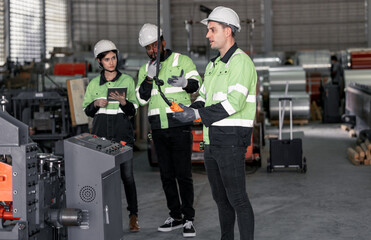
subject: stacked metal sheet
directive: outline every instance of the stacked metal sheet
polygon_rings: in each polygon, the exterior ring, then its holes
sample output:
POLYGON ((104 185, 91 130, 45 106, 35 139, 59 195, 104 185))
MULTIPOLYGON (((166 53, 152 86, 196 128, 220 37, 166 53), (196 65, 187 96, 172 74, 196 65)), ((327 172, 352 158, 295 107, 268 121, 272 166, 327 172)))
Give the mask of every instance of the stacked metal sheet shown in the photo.
POLYGON ((345 70, 344 71, 345 85, 346 89, 348 87, 350 83, 369 84, 371 83, 371 77, 370 79, 371 73, 371 69, 360 69, 356 70, 352 69, 347 69, 345 70))
MULTIPOLYGON (((278 67, 269 69, 269 84, 270 88, 269 105, 270 120, 277 120, 279 115, 278 106, 278 98, 285 96, 285 91, 286 83, 288 83, 288 88, 287 97, 291 97, 293 100, 293 120, 308 120, 310 116, 310 102, 309 95, 306 91, 306 77, 304 69, 301 67, 284 66, 286 67, 278 67)), ((286 104, 285 111, 285 116, 288 117, 289 111, 289 106, 290 105, 286 104)))
POLYGON ((302 66, 305 69, 316 69, 329 68, 330 66, 330 62, 331 54, 329 50, 317 50, 313 51, 300 51, 296 53, 296 57, 298 61, 298 65, 302 66))
POLYGON ((355 115, 357 120, 356 121, 356 130, 360 131, 364 129, 371 129, 371 79, 368 83, 361 84, 353 82, 349 84, 347 88, 346 95, 346 113, 350 115, 355 115))

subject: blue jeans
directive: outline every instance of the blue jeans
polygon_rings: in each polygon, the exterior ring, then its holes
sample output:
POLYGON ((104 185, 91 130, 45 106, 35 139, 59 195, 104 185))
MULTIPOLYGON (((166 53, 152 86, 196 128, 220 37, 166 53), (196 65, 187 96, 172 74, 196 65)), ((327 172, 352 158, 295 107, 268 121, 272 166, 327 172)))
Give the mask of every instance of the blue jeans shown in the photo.
POLYGON ((206 145, 204 155, 205 161, 205 165, 212 192, 213 198, 218 206, 219 219, 221 230, 221 240, 234 240, 234 229, 236 214, 240 235, 240 240, 252 240, 254 237, 254 214, 246 191, 245 176, 245 161, 244 156, 247 149, 243 147, 225 146, 216 146, 206 145))

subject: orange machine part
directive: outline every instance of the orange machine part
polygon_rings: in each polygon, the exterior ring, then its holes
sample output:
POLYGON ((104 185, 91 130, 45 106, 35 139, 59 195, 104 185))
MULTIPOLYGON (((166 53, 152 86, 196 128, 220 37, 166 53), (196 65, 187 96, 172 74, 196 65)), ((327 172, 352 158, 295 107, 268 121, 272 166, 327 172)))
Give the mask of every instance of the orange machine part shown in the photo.
POLYGON ((3 207, 5 206, 0 205, 0 219, 11 220, 18 220, 21 218, 14 218, 13 216, 13 212, 12 214, 13 209, 12 202, 8 203, 5 203, 9 205, 9 211, 5 211, 7 210, 3 207))
MULTIPOLYGON (((203 152, 203 150, 200 150, 200 142, 203 141, 203 131, 201 130, 192 130, 193 139, 192 150, 192 151, 199 152, 203 152)), ((245 155, 245 159, 248 160, 253 160, 260 156, 253 153, 253 134, 251 134, 251 141, 249 146, 247 147, 245 155)))
POLYGON ((54 69, 53 74, 56 75, 65 75, 69 76, 80 75, 86 76, 86 64, 84 63, 57 63, 54 65, 54 69))
POLYGON ((170 107, 173 112, 180 112, 184 110, 177 104, 178 103, 173 102, 172 101, 172 105, 170 107))
POLYGON ((203 131, 201 130, 192 130, 193 139, 192 150, 192 151, 197 152, 202 152, 204 151, 200 149, 200 142, 203 141, 203 131))
POLYGON ((12 195, 12 166, 8 164, 1 162, 0 163, 0 201, 11 201, 13 200, 12 195))
POLYGON ((254 159, 253 150, 253 134, 251 134, 251 139, 250 144, 247 148, 245 155, 245 159, 254 159))
MULTIPOLYGON (((170 109, 174 112, 180 112, 184 110, 177 104, 178 103, 173 102, 172 101, 172 106, 171 104, 170 109)), ((197 118, 199 119, 193 120, 196 122, 201 122, 201 118, 197 118)))

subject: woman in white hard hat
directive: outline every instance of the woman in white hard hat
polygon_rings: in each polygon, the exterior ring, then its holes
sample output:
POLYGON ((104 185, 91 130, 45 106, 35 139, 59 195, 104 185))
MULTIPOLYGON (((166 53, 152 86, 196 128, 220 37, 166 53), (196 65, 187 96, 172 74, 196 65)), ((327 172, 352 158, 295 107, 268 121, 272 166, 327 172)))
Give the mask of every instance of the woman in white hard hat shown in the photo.
MULTIPOLYGON (((119 51, 113 42, 108 40, 101 40, 94 46, 94 55, 99 64, 102 69, 100 75, 92 79, 87 87, 83 103, 83 109, 86 115, 93 118, 93 125, 92 134, 101 137, 133 147, 134 143, 134 133, 131 119, 136 113, 138 106, 137 100, 135 94, 135 84, 132 77, 122 73, 117 69, 118 63, 118 55, 119 51)), ((128 206, 127 209, 129 212, 129 227, 131 232, 135 232, 139 231, 138 218, 138 208, 136 187, 134 179, 133 168, 133 159, 131 159, 120 165, 121 174, 121 178, 123 182, 128 206)))
POLYGON ((256 92, 257 74, 253 63, 247 54, 237 47, 234 37, 235 33, 241 29, 238 15, 232 9, 224 7, 217 7, 211 12, 209 17, 200 22, 208 26, 208 32, 206 36, 209 40, 211 48, 219 51, 219 55, 210 61, 205 70, 204 82, 199 91, 200 95, 190 107, 181 106, 185 111, 174 113, 174 118, 184 122, 195 120, 200 117, 204 125, 203 131, 205 144, 204 155, 204 161, 214 199, 218 207, 222 240, 234 240, 234 228, 236 215, 240 234, 240 240, 250 240, 254 238, 254 213, 246 192, 245 165, 245 152, 250 143, 256 109, 256 92))

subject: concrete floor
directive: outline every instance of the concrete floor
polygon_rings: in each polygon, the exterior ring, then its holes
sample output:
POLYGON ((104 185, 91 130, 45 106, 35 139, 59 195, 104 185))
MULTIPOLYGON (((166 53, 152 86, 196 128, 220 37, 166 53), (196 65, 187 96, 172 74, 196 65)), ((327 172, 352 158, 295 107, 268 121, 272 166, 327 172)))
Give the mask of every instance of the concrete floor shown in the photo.
MULTIPOLYGON (((347 158, 346 148, 355 144, 356 139, 349 137, 348 133, 340 129, 340 124, 328 124, 313 123, 303 126, 294 126, 294 131, 303 131, 305 136, 303 140, 303 152, 307 160, 308 170, 306 174, 293 171, 285 171, 266 173, 266 161, 269 150, 269 145, 264 146, 262 165, 255 173, 246 173, 247 191, 255 213, 255 239, 290 240, 306 239, 321 240, 370 239, 371 221, 370 201, 371 197, 371 166, 353 166, 347 158)), ((124 240, 170 240, 183 239, 181 229, 166 233, 157 232, 157 228, 168 217, 168 213, 162 188, 158 169, 149 166, 146 151, 138 151, 134 155, 136 184, 138 192, 140 233, 130 233, 127 226, 128 218, 124 217, 124 240)), ((206 240, 215 240, 220 239, 220 232, 216 205, 212 198, 210 189, 206 174, 202 165, 194 165, 193 176, 194 181, 196 218, 194 223, 197 231, 197 239, 206 240)), ((266 134, 277 134, 277 127, 267 127, 266 134)), ((235 240, 240 238, 236 227, 235 240)), ((128 212, 124 211, 125 217, 128 212)))

